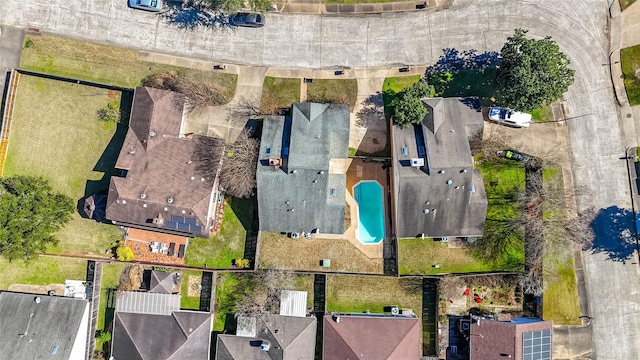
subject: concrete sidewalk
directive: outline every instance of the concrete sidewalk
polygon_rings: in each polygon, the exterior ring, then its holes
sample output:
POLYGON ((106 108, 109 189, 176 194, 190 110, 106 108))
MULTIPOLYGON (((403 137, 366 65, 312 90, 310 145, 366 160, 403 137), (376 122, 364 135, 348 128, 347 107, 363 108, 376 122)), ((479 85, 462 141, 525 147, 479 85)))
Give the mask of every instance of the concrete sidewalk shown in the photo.
POLYGON ((283 13, 300 14, 348 15, 371 14, 379 13, 436 10, 447 9, 453 2, 453 0, 417 0, 377 3, 334 4, 325 4, 320 0, 287 0, 285 1, 276 3, 276 11, 283 13))

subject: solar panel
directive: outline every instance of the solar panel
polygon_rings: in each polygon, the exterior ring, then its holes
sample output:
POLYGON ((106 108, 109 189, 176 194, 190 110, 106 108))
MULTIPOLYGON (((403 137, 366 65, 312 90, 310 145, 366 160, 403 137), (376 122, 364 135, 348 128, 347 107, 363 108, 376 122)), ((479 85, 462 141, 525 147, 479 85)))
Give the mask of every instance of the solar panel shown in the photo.
POLYGON ((192 225, 197 225, 196 219, 194 218, 185 217, 184 222, 184 223, 192 225))
POLYGON ((543 330, 541 331, 523 332, 523 360, 551 360, 551 335, 550 330, 543 330))
POLYGON ((178 230, 187 231, 191 230, 189 224, 181 223, 177 223, 178 227, 178 230))
POLYGON ((172 215, 171 220, 171 221, 180 223, 184 223, 185 221, 184 222, 184 217, 180 216, 172 215))
POLYGON ((190 228, 191 232, 196 232, 200 233, 202 232, 202 228, 203 227, 199 226, 190 225, 190 228))
POLYGON ((425 147, 423 146, 418 146, 418 157, 419 155, 421 157, 425 155, 425 147))
POLYGON ((174 221, 166 221, 165 223, 165 227, 168 228, 173 229, 177 229, 178 227, 178 223, 174 221))

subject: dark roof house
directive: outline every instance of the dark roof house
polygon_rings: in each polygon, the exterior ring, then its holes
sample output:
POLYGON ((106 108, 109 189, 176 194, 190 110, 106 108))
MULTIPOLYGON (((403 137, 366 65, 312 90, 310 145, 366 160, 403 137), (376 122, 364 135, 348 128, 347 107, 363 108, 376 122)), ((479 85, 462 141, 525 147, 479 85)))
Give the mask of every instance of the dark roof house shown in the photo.
POLYGON ((89 302, 85 300, 67 297, 1 292, 0 297, 0 359, 60 359, 81 360, 86 359, 86 353, 89 328, 89 302))
POLYGON ((487 208, 487 199, 480 170, 474 168, 474 163, 469 143, 470 138, 481 135, 483 127, 483 119, 476 99, 440 98, 422 99, 429 112, 420 125, 403 128, 393 125, 391 130, 393 165, 392 185, 393 189, 393 219, 397 238, 418 237, 422 236, 432 238, 482 236, 487 208))
POLYGON ((299 317, 276 315, 269 315, 266 320, 257 320, 253 318, 245 318, 239 317, 237 335, 218 335, 215 360, 313 360, 315 356, 316 326, 316 317, 299 317))
POLYGON ((420 337, 421 337, 420 322, 418 318, 401 316, 397 317, 368 315, 325 315, 323 326, 323 360, 361 359, 374 360, 417 360, 421 358, 420 337))
POLYGON ((152 295, 155 302, 149 302, 144 306, 124 306, 120 297, 116 299, 116 312, 114 318, 112 334, 111 353, 114 359, 143 360, 150 360, 209 359, 212 318, 211 313, 194 311, 179 311, 179 295, 147 293, 132 293, 152 295), (166 305, 171 302, 177 298, 177 308, 166 305), (162 301, 161 297, 165 298, 169 301, 162 301))
POLYGON ((170 294, 175 292, 174 288, 177 282, 177 273, 173 273, 161 271, 145 270, 143 276, 145 285, 149 292, 155 293, 170 294))
POLYGON ((346 177, 344 162, 348 161, 349 121, 349 107, 345 105, 306 103, 292 105, 290 116, 268 117, 264 119, 257 172, 257 190, 260 231, 296 232, 317 230, 324 233, 339 234, 343 233, 345 207, 346 177))
POLYGON ((106 218, 116 223, 151 230, 184 235, 207 236, 215 221, 215 202, 217 198, 218 178, 206 174, 216 174, 219 169, 211 169, 205 174, 200 170, 197 150, 199 146, 211 146, 214 150, 210 152, 221 161, 225 141, 194 135, 188 138, 180 132, 185 102, 183 94, 140 86, 135 92, 130 119, 130 125, 115 167, 122 170, 123 177, 111 176, 106 209, 106 218))
POLYGON ((544 321, 532 318, 517 318, 510 321, 498 321, 486 320, 472 321, 470 328, 469 344, 470 354, 470 360, 498 359, 507 358, 529 360, 552 360, 552 341, 553 325, 552 321, 544 321))

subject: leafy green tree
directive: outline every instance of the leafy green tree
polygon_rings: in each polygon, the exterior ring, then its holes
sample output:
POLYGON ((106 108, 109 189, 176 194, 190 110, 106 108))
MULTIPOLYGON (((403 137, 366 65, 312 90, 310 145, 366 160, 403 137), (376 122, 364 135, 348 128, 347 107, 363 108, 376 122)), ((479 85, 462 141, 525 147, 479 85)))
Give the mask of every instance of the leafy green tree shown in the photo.
POLYGON ((74 205, 72 199, 65 195, 54 191, 47 180, 38 177, 24 176, 16 176, 12 177, 0 178, 0 255, 10 261, 20 259, 27 261, 36 257, 39 252, 45 251, 48 245, 55 245, 58 241, 53 234, 69 221, 74 210, 74 205))
POLYGON ((427 109, 420 100, 425 97, 433 96, 434 92, 433 87, 428 85, 423 81, 418 81, 411 86, 398 93, 392 104, 394 108, 394 120, 396 124, 405 127, 409 126, 411 124, 419 124, 427 113, 427 109))
POLYGON ((131 261, 135 258, 135 254, 132 249, 128 246, 119 246, 116 250, 117 259, 120 261, 124 261, 125 262, 131 261))
POLYGON ((101 342, 105 343, 111 340, 112 336, 110 332, 107 330, 101 330, 96 333, 96 339, 100 340, 101 342))
POLYGON ((514 35, 508 38, 501 51, 502 62, 497 73, 497 82, 505 105, 516 110, 530 111, 556 100, 565 93, 573 82, 575 71, 569 68, 570 61, 566 55, 561 52, 557 43, 548 36, 541 40, 529 39, 525 37, 527 30, 516 29, 514 35))

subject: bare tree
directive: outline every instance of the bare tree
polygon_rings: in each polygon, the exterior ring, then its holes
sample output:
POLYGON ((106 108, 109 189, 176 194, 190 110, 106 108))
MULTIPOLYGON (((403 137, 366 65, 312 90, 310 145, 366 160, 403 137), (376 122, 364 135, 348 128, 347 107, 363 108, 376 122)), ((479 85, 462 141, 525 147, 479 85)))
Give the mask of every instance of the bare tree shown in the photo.
POLYGON ((231 100, 222 87, 214 80, 194 73, 186 72, 175 74, 156 74, 148 76, 142 83, 145 86, 178 92, 183 94, 187 99, 186 105, 188 110, 191 111, 199 107, 206 106, 216 106, 224 104, 231 100))
POLYGON ((281 290, 294 288, 296 276, 291 270, 277 270, 271 269, 269 270, 259 270, 253 273, 247 273, 243 274, 251 284, 249 291, 242 296, 240 296, 236 302, 235 316, 244 316, 255 317, 259 319, 264 319, 270 314, 277 313, 280 305, 280 294, 281 290))
POLYGON ((241 198, 252 196, 256 185, 256 174, 259 146, 259 140, 250 136, 249 130, 245 130, 240 135, 234 144, 229 146, 224 160, 220 174, 220 185, 225 188, 227 193, 232 196, 241 198))
POLYGON ((232 122, 240 122, 244 123, 247 119, 260 117, 264 115, 260 107, 253 101, 245 97, 241 97, 233 101, 229 105, 229 109, 227 121, 232 122))
POLYGON ((534 269, 530 269, 528 272, 524 273, 520 280, 521 285, 524 293, 536 296, 541 296, 544 290, 543 279, 540 272, 534 269))
POLYGON ((194 158, 196 171, 204 178, 211 182, 215 179, 221 166, 221 155, 224 151, 224 142, 220 139, 196 135, 198 136, 194 136, 195 145, 194 150, 194 158))

